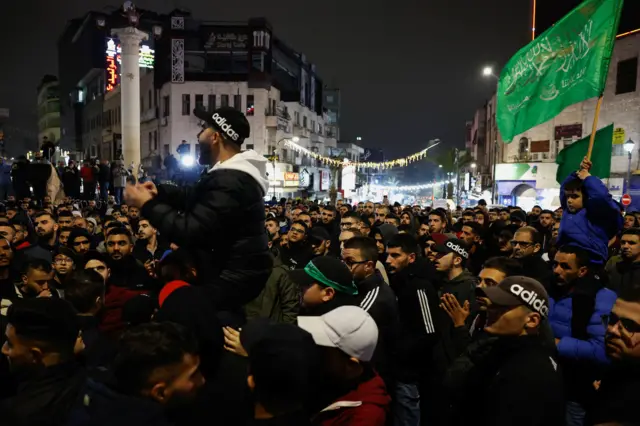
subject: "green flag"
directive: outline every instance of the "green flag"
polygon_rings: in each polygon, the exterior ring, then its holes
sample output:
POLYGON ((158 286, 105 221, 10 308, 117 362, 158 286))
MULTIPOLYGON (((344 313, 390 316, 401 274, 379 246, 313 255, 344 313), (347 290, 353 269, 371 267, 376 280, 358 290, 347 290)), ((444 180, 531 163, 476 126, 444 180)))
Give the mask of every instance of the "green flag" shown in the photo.
MULTIPOLYGON (((595 159, 589 173, 602 179, 610 177, 612 149, 613 133, 614 126, 612 124, 596 132, 591 159, 595 159)), ((590 135, 573 143, 559 152, 556 161, 558 165, 556 176, 557 182, 561 184, 568 175, 578 170, 583 159, 587 154, 590 139, 590 135)))
POLYGON ((623 0, 586 0, 584 2, 512 57, 502 71, 499 81, 497 99, 497 121, 503 140, 508 144, 518 135, 554 117, 567 107, 590 98, 600 96, 604 89, 619 21, 623 0))

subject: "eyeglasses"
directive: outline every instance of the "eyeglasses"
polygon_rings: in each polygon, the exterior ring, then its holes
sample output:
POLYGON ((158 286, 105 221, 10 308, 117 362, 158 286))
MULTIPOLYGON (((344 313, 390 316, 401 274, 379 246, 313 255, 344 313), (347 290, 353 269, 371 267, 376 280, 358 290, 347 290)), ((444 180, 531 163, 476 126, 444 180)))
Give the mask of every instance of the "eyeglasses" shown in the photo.
POLYGON ((351 268, 356 265, 363 264, 367 263, 368 261, 367 260, 361 261, 347 260, 343 260, 343 262, 347 267, 351 268))
POLYGON ((535 244, 532 242, 527 242, 512 240, 509 242, 511 246, 515 248, 518 245, 524 249, 526 249, 535 244))
POLYGON ((298 228, 290 228, 290 232, 298 234, 305 234, 305 230, 298 228))
POLYGON ((640 333, 640 324, 639 324, 632 320, 627 318, 621 318, 612 312, 608 315, 601 316, 604 327, 613 326, 619 323, 627 332, 632 334, 636 333, 640 333))
POLYGON ((349 228, 355 226, 355 223, 353 222, 343 222, 339 225, 344 228, 349 227, 349 228))
POLYGON ((58 259, 54 259, 54 263, 57 264, 69 264, 73 263, 73 260, 66 258, 60 258, 58 259))

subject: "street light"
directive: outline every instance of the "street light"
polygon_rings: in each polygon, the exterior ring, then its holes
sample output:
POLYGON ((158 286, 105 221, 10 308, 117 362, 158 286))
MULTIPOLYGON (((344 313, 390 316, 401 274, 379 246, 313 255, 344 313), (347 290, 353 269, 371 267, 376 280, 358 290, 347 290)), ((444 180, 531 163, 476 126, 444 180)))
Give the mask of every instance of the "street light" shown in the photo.
POLYGON ((496 79, 497 80, 499 80, 499 78, 494 72, 492 67, 488 66, 487 66, 483 68, 482 73, 484 77, 492 77, 496 79))
POLYGON ((293 142, 295 143, 299 142, 300 138, 298 136, 294 136, 292 139, 293 142))
POLYGON ((359 136, 357 137, 356 138, 357 141, 361 141, 362 139, 363 138, 359 136))
POLYGON ((627 182, 626 193, 628 194, 630 190, 631 169, 632 153, 635 147, 635 142, 630 139, 622 145, 624 149, 628 154, 628 165, 627 182))
POLYGON ((443 167, 442 164, 439 164, 438 167, 441 168, 443 167))
POLYGON ((476 163, 471 163, 470 166, 473 170, 474 169, 477 167, 476 163))

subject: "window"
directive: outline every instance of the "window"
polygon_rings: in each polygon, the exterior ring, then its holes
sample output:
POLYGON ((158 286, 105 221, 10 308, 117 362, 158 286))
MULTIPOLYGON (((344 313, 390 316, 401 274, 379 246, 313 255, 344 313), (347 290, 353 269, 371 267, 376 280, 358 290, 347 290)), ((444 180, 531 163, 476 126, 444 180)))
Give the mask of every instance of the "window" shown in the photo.
POLYGON ((228 107, 229 105, 229 95, 221 95, 221 107, 228 107))
POLYGON ((306 130, 307 126, 307 117, 305 116, 303 116, 303 126, 306 130))
POLYGON ((149 152, 151 152, 152 148, 152 142, 153 144, 152 136, 152 132, 149 132, 148 135, 148 144, 149 152))
POLYGON ((211 94, 209 95, 208 96, 208 111, 213 112, 216 108, 216 96, 215 94, 211 94))
POLYGON ((165 117, 169 117, 170 115, 170 99, 169 95, 163 97, 163 116, 165 117))
POLYGON ((310 128, 312 132, 315 132, 316 128, 316 124, 315 120, 311 120, 311 128, 310 128))
POLYGON ((158 92, 157 90, 153 90, 154 106, 155 107, 157 108, 158 106, 158 92))
POLYGON ((204 109, 204 99, 202 94, 196 94, 195 97, 195 107, 198 109, 204 109))
POLYGON ((148 92, 148 106, 150 110, 153 106, 152 90, 150 89, 148 92))
POLYGON ((241 103, 241 99, 242 99, 241 95, 234 95, 234 108, 240 111, 241 111, 242 107, 241 103))
POLYGON ((170 153, 170 144, 164 144, 164 152, 165 156, 169 155, 170 153))
POLYGON ((247 144, 246 147, 247 150, 253 150, 254 148, 254 144, 247 144))
POLYGON ((318 125, 318 134, 323 135, 323 129, 322 125, 318 125))
POLYGON ((327 95, 326 100, 328 103, 332 103, 334 100, 334 99, 333 95, 327 95))
POLYGON ((157 131, 154 131, 153 136, 153 149, 157 151, 158 147, 158 135, 157 131))
POLYGON ((300 126, 300 117, 299 112, 296 111, 295 113, 294 111, 295 125, 300 126))
POLYGON ((140 112, 143 113, 144 109, 144 98, 142 95, 140 98, 140 112))
POLYGON ((190 106, 191 99, 190 94, 183 94, 182 97, 182 116, 186 116, 190 115, 191 105, 190 106))
POLYGON ((616 85, 616 95, 620 94, 636 92, 637 79, 638 57, 618 62, 616 85))
POLYGON ((617 144, 612 146, 612 155, 615 156, 623 156, 626 154, 624 150, 624 144, 617 144))
POLYGON ((254 114, 254 95, 247 95, 246 104, 246 115, 249 116, 253 116, 254 114))

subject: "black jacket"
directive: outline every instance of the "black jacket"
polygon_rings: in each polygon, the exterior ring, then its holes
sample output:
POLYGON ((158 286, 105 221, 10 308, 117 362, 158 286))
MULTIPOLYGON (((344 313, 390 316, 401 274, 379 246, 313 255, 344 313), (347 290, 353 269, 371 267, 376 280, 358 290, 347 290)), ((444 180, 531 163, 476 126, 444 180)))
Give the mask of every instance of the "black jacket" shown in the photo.
POLYGON ((608 274, 609 280, 608 287, 619 294, 623 289, 627 289, 631 287, 640 285, 640 262, 628 262, 623 260, 613 265, 608 274))
POLYGON ((143 425, 166 426, 171 425, 166 417, 162 406, 150 399, 139 397, 133 397, 119 394, 104 384, 88 380, 81 389, 82 393, 74 405, 67 422, 60 424, 68 426, 139 426, 143 425))
POLYGON ((432 282, 435 272, 433 265, 426 258, 417 258, 415 262, 411 264, 406 268, 390 276, 390 285, 397 298, 400 322, 400 330, 396 341, 395 374, 399 381, 406 383, 413 383, 418 381, 431 365, 431 361, 434 344, 437 342, 440 325, 436 323, 437 317, 436 313, 439 308, 439 301, 437 292, 432 282))
POLYGON ((134 290, 156 290, 158 286, 157 281, 148 274, 143 264, 132 256, 131 254, 119 260, 108 259, 108 263, 111 270, 111 274, 109 282, 116 286, 134 290))
MULTIPOLYGON (((451 362, 459 356, 463 347, 460 347, 459 340, 457 334, 463 332, 459 328, 455 328, 452 321, 445 311, 438 307, 434 315, 437 316, 437 323, 442 325, 439 329, 439 337, 438 342, 434 348, 434 365, 437 370, 436 375, 441 376, 445 372, 451 362)), ((470 314, 467 320, 467 326, 470 326, 477 313, 475 290, 477 283, 477 278, 466 270, 457 277, 451 280, 440 281, 438 291, 438 296, 441 297, 445 294, 450 294, 454 295, 462 307, 467 300, 470 305, 470 314)), ((462 327, 466 332, 468 334, 467 328, 462 327)))
POLYGON ((19 382, 16 395, 0 402, 0 424, 8 426, 59 426, 65 424, 86 379, 84 370, 72 362, 45 368, 25 380, 19 382))
MULTIPOLYGON (((268 242, 264 227, 264 200, 266 181, 260 182, 252 174, 229 168, 216 168, 204 175, 194 187, 180 188, 168 185, 159 185, 157 196, 142 207, 142 216, 148 219, 165 239, 192 253, 198 272, 199 281, 206 286, 209 298, 220 310, 237 308, 254 299, 262 290, 272 270, 272 260, 268 248, 268 242)), ((223 163, 232 165, 241 161, 242 157, 232 163, 234 159, 246 153, 241 153, 223 163)))
POLYGON ((640 366, 635 363, 624 365, 614 364, 610 370, 602 379, 594 401, 587 408, 587 416, 585 422, 586 426, 605 424, 619 424, 630 425, 638 423, 639 418, 637 409, 640 405, 640 366))
POLYGON ((363 309, 369 313, 376 323, 379 331, 377 344, 373 359, 373 365, 381 376, 387 382, 390 375, 390 363, 394 356, 395 348, 395 340, 400 326, 399 319, 398 304, 394 293, 390 286, 386 284, 377 272, 375 274, 357 283, 358 289, 357 304, 363 309))
POLYGON ((522 265, 525 275, 538 281, 548 290, 554 281, 554 275, 549 264, 542 259, 540 255, 535 254, 519 259, 518 259, 522 265))
POLYGON ((139 239, 136 242, 134 246, 133 253, 134 258, 143 264, 150 260, 159 261, 167 250, 170 250, 170 245, 158 241, 157 247, 153 255, 147 248, 147 241, 139 239))
POLYGON ((565 404, 563 390, 562 377, 551 351, 538 336, 502 337, 489 346, 483 345, 479 354, 470 356, 475 359, 474 366, 468 372, 459 389, 454 392, 456 396, 452 409, 454 418, 450 425, 507 426, 560 426, 565 424, 565 404))

